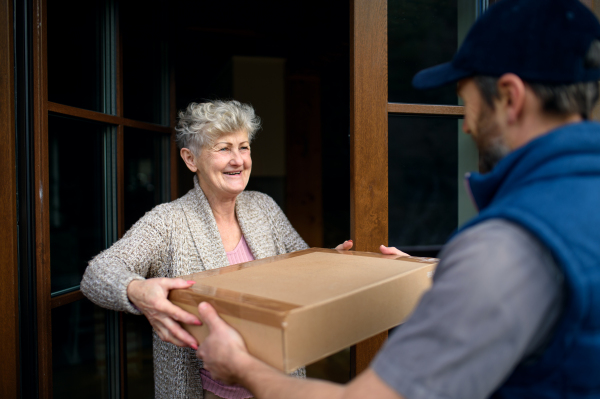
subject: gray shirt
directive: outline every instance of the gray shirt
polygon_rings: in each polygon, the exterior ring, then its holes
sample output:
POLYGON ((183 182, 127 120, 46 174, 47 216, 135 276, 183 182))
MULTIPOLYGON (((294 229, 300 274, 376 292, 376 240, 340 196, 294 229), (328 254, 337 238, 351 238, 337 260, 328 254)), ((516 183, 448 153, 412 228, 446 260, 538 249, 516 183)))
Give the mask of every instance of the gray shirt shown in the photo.
POLYGON ((532 360, 546 347, 561 311, 564 294, 563 276, 548 250, 531 234, 519 226, 505 220, 493 219, 469 228, 449 242, 440 255, 441 261, 435 273, 432 289, 426 293, 409 319, 394 332, 371 366, 380 378, 397 392, 408 399, 475 399, 488 397, 508 376, 519 363, 532 360))

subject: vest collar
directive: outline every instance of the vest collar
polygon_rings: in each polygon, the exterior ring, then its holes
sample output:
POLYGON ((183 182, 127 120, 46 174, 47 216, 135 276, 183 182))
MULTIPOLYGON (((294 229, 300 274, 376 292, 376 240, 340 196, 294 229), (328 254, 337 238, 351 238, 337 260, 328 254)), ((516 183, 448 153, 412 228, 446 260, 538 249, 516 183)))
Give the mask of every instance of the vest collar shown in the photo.
POLYGON ((532 184, 537 180, 572 175, 580 173, 600 173, 600 124, 595 122, 581 122, 562 126, 545 134, 533 140, 524 146, 510 153, 497 164, 491 172, 484 174, 473 172, 465 175, 466 186, 478 210, 483 210, 495 200, 524 184, 532 184))

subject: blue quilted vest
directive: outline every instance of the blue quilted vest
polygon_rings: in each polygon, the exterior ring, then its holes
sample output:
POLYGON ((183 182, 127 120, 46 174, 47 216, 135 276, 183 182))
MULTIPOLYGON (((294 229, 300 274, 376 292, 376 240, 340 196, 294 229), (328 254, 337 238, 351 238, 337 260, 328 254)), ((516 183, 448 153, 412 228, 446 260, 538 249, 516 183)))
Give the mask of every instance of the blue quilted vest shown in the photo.
POLYGON ((534 234, 552 253, 565 276, 567 287, 567 303, 549 345, 535 363, 520 364, 493 396, 500 398, 600 398, 600 123, 583 122, 564 126, 536 139, 502 159, 490 173, 483 175, 474 173, 466 178, 480 214, 461 228, 461 230, 491 218, 501 218, 515 222, 534 234))

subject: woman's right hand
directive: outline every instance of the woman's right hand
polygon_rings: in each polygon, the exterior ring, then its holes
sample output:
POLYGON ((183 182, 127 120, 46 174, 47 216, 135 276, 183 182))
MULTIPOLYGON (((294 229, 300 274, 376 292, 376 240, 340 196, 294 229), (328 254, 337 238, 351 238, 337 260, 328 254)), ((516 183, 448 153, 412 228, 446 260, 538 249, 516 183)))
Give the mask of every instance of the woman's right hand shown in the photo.
POLYGON ((177 323, 178 321, 184 323, 197 325, 201 325, 200 320, 195 316, 174 305, 167 299, 169 291, 173 289, 183 289, 188 288, 194 284, 194 281, 187 281, 177 278, 152 278, 144 280, 135 280, 131 281, 127 288, 127 294, 130 300, 147 318, 161 340, 174 344, 181 347, 190 347, 196 350, 199 347, 197 341, 177 323))

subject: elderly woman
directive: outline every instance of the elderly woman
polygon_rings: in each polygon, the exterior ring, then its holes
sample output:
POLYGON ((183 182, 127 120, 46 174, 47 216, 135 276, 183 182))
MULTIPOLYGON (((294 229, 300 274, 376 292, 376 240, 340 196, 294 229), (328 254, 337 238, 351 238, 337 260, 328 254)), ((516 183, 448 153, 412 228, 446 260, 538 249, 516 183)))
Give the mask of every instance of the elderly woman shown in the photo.
MULTIPOLYGON (((308 248, 273 199, 262 193, 244 191, 250 176, 252 165, 250 144, 260 122, 252 107, 235 101, 214 101, 198 104, 192 102, 184 112, 179 113, 177 136, 180 153, 188 168, 196 174, 194 178, 195 188, 176 201, 157 206, 143 217, 116 243, 91 261, 81 281, 81 291, 97 305, 110 309, 145 315, 153 326, 155 385, 156 398, 197 398, 208 397, 247 398, 253 395, 239 387, 228 387, 212 379, 195 355, 198 343, 177 322, 200 324, 196 317, 174 306, 166 299, 171 289, 187 288, 194 284, 175 277, 233 264, 296 251, 308 248)), ((305 377, 305 369, 299 369, 294 374, 300 377, 305 377)), ((352 243, 346 242, 337 248, 349 248, 352 243)))

